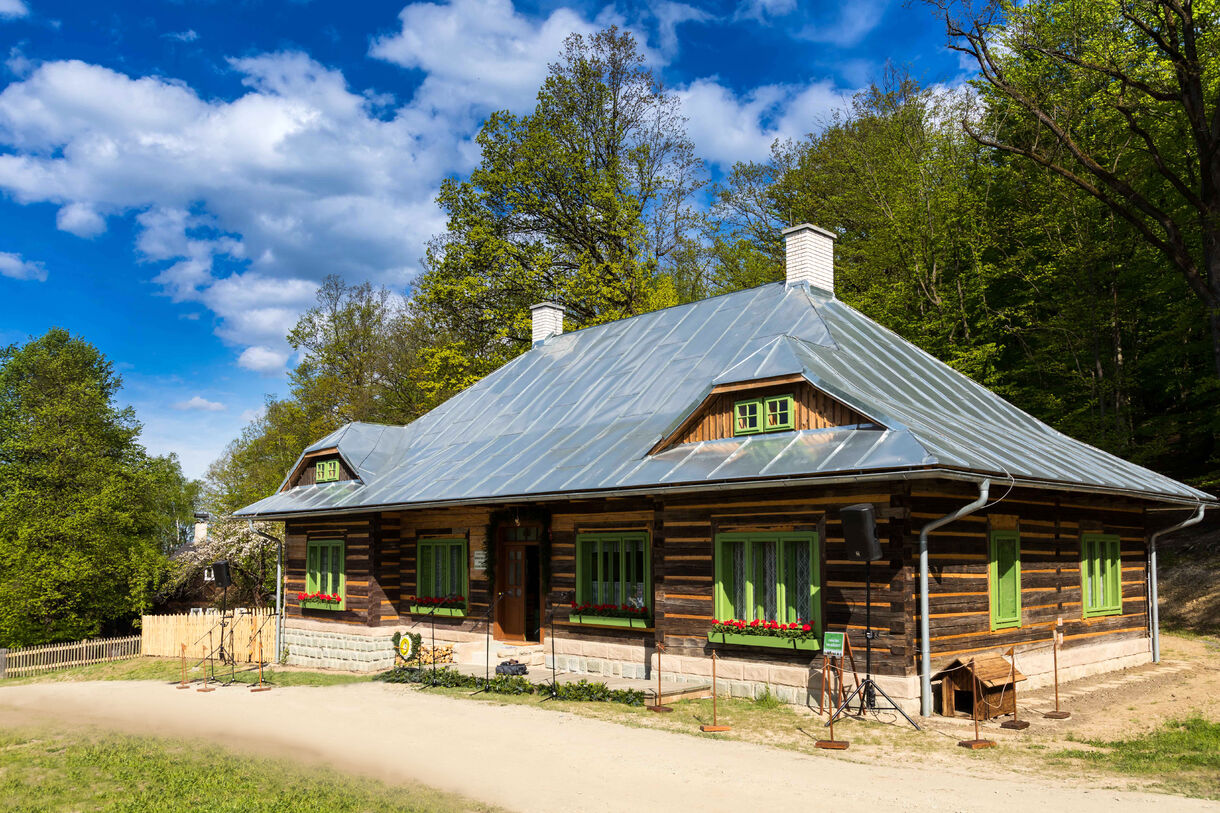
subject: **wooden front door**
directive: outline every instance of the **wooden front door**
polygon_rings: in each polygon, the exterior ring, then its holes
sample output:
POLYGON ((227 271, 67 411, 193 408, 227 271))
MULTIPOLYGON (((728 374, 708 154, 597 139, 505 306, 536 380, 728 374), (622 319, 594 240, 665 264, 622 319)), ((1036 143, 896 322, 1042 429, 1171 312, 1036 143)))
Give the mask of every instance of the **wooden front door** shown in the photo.
POLYGON ((541 641, 541 608, 539 550, 538 542, 540 526, 513 526, 501 529, 497 547, 496 570, 497 593, 500 597, 495 610, 495 632, 498 639, 511 641, 541 641))

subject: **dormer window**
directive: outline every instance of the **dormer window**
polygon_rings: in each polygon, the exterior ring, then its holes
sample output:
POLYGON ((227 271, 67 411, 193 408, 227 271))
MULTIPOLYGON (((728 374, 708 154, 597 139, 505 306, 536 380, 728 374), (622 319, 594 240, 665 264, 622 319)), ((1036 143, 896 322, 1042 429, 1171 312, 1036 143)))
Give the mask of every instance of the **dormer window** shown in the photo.
POLYGON ((787 394, 780 396, 765 399, 765 431, 774 431, 793 430, 793 395, 787 394))
POLYGON ((315 464, 315 483, 334 482, 339 481, 339 460, 333 460, 320 461, 315 464))
POLYGON ((734 435, 744 435, 757 433, 761 431, 761 421, 762 399, 757 399, 736 402, 734 407, 735 423, 734 435))
POLYGON ((740 436, 765 432, 788 431, 794 429, 794 408, 793 397, 790 393, 771 397, 736 401, 734 405, 734 436, 740 436))

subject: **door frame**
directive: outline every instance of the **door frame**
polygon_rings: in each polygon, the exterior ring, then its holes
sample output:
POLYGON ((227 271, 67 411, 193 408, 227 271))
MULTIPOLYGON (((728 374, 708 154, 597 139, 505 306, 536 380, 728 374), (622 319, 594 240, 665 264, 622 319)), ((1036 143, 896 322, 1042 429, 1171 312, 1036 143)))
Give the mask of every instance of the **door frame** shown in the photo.
MULTIPOLYGON (((546 524, 537 520, 522 520, 519 526, 502 524, 496 528, 494 544, 495 566, 495 582, 492 586, 492 599, 495 605, 492 614, 492 633, 495 640, 511 643, 530 644, 536 643, 526 640, 524 631, 520 638, 507 635, 501 627, 500 602, 496 597, 503 591, 505 587, 507 561, 504 549, 508 544, 519 545, 527 548, 532 547, 537 550, 538 607, 540 623, 539 630, 539 645, 546 640, 545 612, 546 608, 546 591, 542 582, 543 568, 541 553, 541 536, 549 531, 546 524), (533 540, 510 540, 506 538, 508 529, 519 527, 535 527, 539 529, 538 538, 533 540)), ((522 574, 527 580, 529 574, 522 574)))

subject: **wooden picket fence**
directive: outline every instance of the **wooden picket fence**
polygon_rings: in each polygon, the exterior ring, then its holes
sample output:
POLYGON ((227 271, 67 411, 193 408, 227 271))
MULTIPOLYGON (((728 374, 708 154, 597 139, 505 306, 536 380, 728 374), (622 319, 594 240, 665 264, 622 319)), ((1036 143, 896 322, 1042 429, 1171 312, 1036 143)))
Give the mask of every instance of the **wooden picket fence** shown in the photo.
MULTIPOLYGON (((189 614, 142 616, 142 651, 144 655, 171 657, 179 657, 183 643, 187 646, 188 659, 198 660, 204 652, 215 652, 221 645, 221 615, 217 613, 189 614)), ((238 662, 256 662, 259 657, 259 637, 262 642, 262 659, 267 662, 275 662, 274 644, 276 623, 274 609, 255 609, 232 611, 225 615, 224 643, 226 651, 234 653, 238 662)))
POLYGON ((141 636, 128 636, 59 644, 52 644, 5 650, 0 648, 0 678, 26 677, 60 669, 129 659, 141 656, 141 636))

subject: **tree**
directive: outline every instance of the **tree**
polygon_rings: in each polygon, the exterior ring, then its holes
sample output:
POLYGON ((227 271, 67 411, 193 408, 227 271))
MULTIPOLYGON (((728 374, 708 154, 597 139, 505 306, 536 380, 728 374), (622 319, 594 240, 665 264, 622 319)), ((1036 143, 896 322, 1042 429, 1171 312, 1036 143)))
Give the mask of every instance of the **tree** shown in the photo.
POLYGON ((1214 33, 1220 21, 1220 5, 1182 0, 1100 0, 1084 3, 1067 0, 1036 0, 1026 3, 992 0, 977 10, 949 0, 935 0, 944 13, 952 48, 971 57, 980 68, 979 86, 990 112, 981 126, 966 121, 966 129, 979 143, 1034 162, 1101 202, 1160 253, 1204 307, 1211 336, 1213 365, 1220 378, 1220 96, 1220 60, 1214 33))
POLYGON ((83 638, 122 627, 147 607, 165 572, 167 550, 177 543, 179 524, 189 521, 194 508, 192 489, 173 458, 150 457, 138 442, 140 427, 131 408, 118 408, 113 402, 121 382, 110 363, 92 346, 60 329, 53 329, 40 338, 0 350, 0 645, 13 646, 83 638))
POLYGON ((564 306, 569 325, 581 328, 677 303, 679 290, 697 290, 699 217, 691 198, 702 185, 703 168, 686 133, 677 98, 667 92, 646 65, 630 34, 611 28, 587 38, 572 34, 538 94, 535 111, 523 117, 504 111, 492 114, 477 137, 483 159, 467 181, 447 180, 437 198, 448 217, 448 232, 431 244, 413 305, 452 354, 463 357, 476 378, 530 346, 530 305, 549 299, 564 306))

